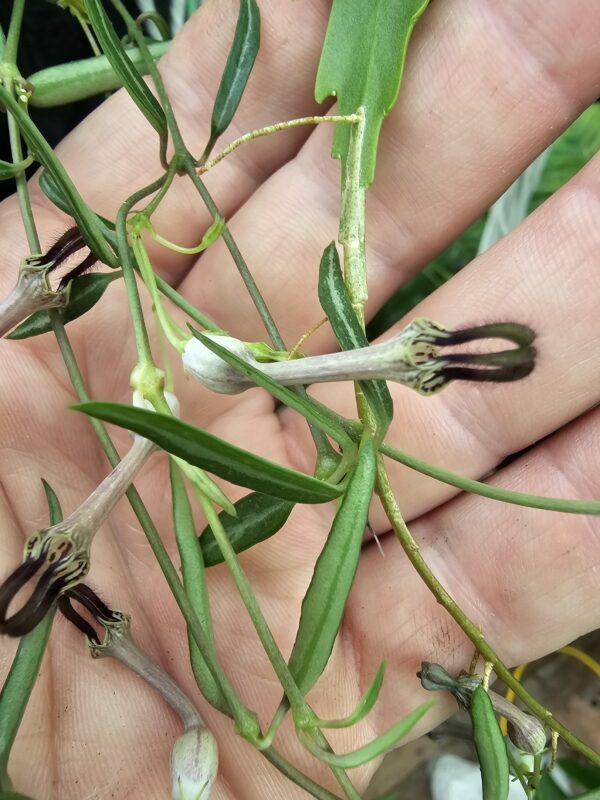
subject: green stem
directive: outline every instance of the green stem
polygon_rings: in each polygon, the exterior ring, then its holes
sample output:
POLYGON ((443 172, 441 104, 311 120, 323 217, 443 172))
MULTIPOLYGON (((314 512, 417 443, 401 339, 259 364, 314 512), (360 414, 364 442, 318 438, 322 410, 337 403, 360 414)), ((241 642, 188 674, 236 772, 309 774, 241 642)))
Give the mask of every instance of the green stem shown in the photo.
POLYGON ((366 188, 361 184, 362 148, 365 132, 365 114, 363 108, 359 108, 357 114, 357 122, 350 127, 350 138, 342 192, 342 203, 339 232, 339 241, 343 248, 344 258, 344 277, 350 299, 360 324, 364 327, 364 307, 368 298, 365 241, 366 188))
POLYGON ((24 11, 25 5, 25 0, 13 0, 11 15, 6 43, 4 48, 3 59, 4 61, 12 64, 16 64, 18 48, 24 11))
MULTIPOLYGON (((240 734, 251 741, 257 741, 260 737, 260 728, 256 715, 243 704, 217 661, 212 656, 212 650, 209 637, 204 630, 183 587, 177 571, 171 560, 158 532, 136 489, 132 486, 125 492, 131 506, 146 536, 170 589, 174 596, 194 640, 202 653, 207 665, 228 703, 240 734)), ((56 312, 50 312, 55 335, 72 384, 80 402, 87 402, 89 397, 63 324, 56 312)), ((96 420, 90 420, 100 443, 112 467, 119 463, 119 455, 103 425, 96 420)))
POLYGON ((553 498, 523 493, 495 486, 462 476, 442 468, 430 464, 404 452, 384 442, 378 449, 381 453, 402 464, 430 477, 465 491, 491 499, 528 507, 560 512, 593 515, 600 514, 600 501, 553 498))
POLYGON ((117 245, 122 267, 134 332, 139 363, 145 367, 153 367, 154 363, 140 300, 133 264, 130 253, 127 226, 127 215, 134 205, 154 192, 159 191, 168 177, 168 173, 165 174, 152 183, 131 195, 119 209, 116 220, 116 231, 117 245))
POLYGON ((270 763, 271 763, 284 775, 318 800, 340 800, 338 797, 316 783, 297 769, 291 764, 273 748, 269 747, 261 752, 270 763))
POLYGON ((226 332, 207 316, 202 313, 175 289, 163 279, 155 275, 156 284, 159 291, 192 319, 205 329, 210 331, 224 334, 226 332))
MULTIPOLYGON (((22 170, 15 177, 17 196, 20 208, 21 216, 27 239, 30 253, 39 253, 41 247, 34 220, 27 184, 26 174, 22 170)), ((20 131, 14 116, 9 111, 8 116, 8 126, 10 146, 13 162, 23 161, 23 154, 20 131)), ((8 78, 4 84, 7 91, 14 94, 14 82, 8 78)))
POLYGON ((18 649, 0 694, 0 791, 10 791, 11 785, 7 770, 8 759, 30 695, 38 675, 54 619, 54 611, 51 611, 31 632, 23 637, 19 643, 18 649))
POLYGON ((483 633, 478 626, 472 623, 434 575, 421 555, 419 547, 406 525, 396 501, 386 472, 380 457, 377 476, 377 491, 388 519, 410 562, 437 600, 458 624, 474 645, 485 660, 492 663, 497 676, 502 679, 545 725, 558 732, 565 742, 578 751, 596 765, 600 766, 600 754, 580 740, 559 721, 523 687, 487 642, 483 633))

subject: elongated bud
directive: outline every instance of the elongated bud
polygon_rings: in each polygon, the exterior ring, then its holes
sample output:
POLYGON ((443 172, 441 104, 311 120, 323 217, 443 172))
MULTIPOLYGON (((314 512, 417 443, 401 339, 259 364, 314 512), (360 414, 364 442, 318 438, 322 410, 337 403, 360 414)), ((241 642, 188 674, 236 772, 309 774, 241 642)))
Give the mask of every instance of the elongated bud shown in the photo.
MULTIPOLYGON (((546 736, 543 723, 536 717, 522 710, 498 694, 490 690, 488 693, 495 712, 506 718, 508 735, 513 744, 521 751, 531 754, 536 754, 542 752, 546 744, 546 736)), ((460 705, 468 709, 473 692, 481 683, 479 676, 466 674, 452 677, 440 665, 429 662, 423 662, 421 669, 417 674, 421 681, 423 688, 431 691, 446 690, 454 694, 460 705)))
POLYGON ((218 771, 218 749, 216 741, 211 732, 205 727, 195 727, 187 731, 175 741, 172 751, 171 758, 172 800, 206 800, 209 796, 218 771))
POLYGON ((323 382, 380 379, 401 383, 424 395, 434 394, 453 380, 493 381, 498 382, 516 380, 529 374, 534 366, 533 332, 524 326, 510 323, 489 325, 452 332, 427 319, 417 319, 388 341, 366 347, 331 354, 264 363, 254 358, 253 346, 230 337, 206 334, 188 340, 183 353, 183 363, 186 370, 209 389, 220 393, 235 394, 252 387, 254 383, 236 367, 227 363, 215 350, 220 346, 283 385, 303 385, 323 382), (444 348, 489 338, 506 340, 515 346, 506 350, 484 353, 454 352, 446 353, 444 348))
MULTIPOLYGON (((26 542, 23 563, 0 585, 0 632, 15 636, 21 636, 33 629, 42 619, 62 592, 75 585, 87 574, 90 564, 90 552, 92 541, 97 531, 117 503, 123 496, 150 455, 158 448, 149 440, 136 436, 129 451, 77 510, 59 523, 32 533, 26 542), (11 616, 7 616, 10 604, 20 590, 39 573, 41 573, 32 593, 21 608, 11 616)), ((177 399, 171 396, 172 408, 177 409, 177 399)))

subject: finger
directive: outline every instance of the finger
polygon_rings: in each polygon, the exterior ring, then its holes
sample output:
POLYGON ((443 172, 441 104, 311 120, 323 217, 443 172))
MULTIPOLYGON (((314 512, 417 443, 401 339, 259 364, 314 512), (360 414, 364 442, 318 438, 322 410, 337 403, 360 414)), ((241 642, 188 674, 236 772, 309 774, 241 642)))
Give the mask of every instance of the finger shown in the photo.
MULTIPOLYGON (((577 177, 540 208, 518 228, 422 302, 398 327, 418 316, 426 316, 455 329, 496 320, 514 320, 531 326, 536 333, 537 358, 534 373, 521 381, 495 385, 456 381, 435 397, 425 398, 398 384, 388 383, 395 403, 395 419, 386 440, 403 450, 436 465, 473 477, 484 475, 510 454, 532 444, 592 407, 599 400, 600 361, 597 356, 600 333, 596 299, 599 286, 596 259, 600 238, 596 222, 598 210, 597 194, 600 183, 600 156, 596 157, 577 177)), ((410 520, 457 493, 456 489, 420 475, 396 464, 389 464, 394 486, 405 488, 404 512, 410 520)), ((356 412, 351 387, 332 384, 312 387, 311 392, 316 398, 349 416, 356 412)), ((296 463, 305 467, 312 456, 311 444, 300 421, 287 409, 280 413, 288 437, 295 442, 296 463)), ((376 511, 371 520, 377 532, 387 526, 381 511, 376 511)))
MULTIPOLYGON (((437 0, 418 25, 410 48, 398 105, 383 126, 375 185, 369 190, 366 234, 370 289, 370 315, 404 281, 458 235, 481 213, 600 91, 600 57, 596 45, 600 29, 598 8, 588 0, 567 5, 556 0, 545 7, 544 19, 540 21, 535 2, 485 3, 437 0), (564 47, 564 30, 570 29, 578 47, 564 47)), ((231 221, 231 228, 290 347, 323 316, 316 294, 318 265, 324 247, 337 236, 339 205, 339 165, 329 158, 332 130, 320 125, 296 158, 272 176, 231 221)), ((184 283, 189 296, 240 338, 254 340, 265 335, 235 270, 224 266, 230 263, 222 242, 215 244, 184 283), (236 298, 236 302, 224 304, 224 298, 236 298)), ((308 348, 322 349, 333 345, 332 333, 325 331, 312 338, 308 348)))
MULTIPOLYGON (((491 502, 471 495, 462 495, 413 523, 411 529, 425 562, 452 597, 509 667, 538 658, 599 626, 597 572, 600 565, 600 524, 597 517, 574 516, 491 502)), ((423 660, 439 662, 452 673, 468 666, 474 648, 416 574, 392 534, 383 538, 384 557, 373 544, 364 551, 345 620, 345 630, 360 649, 359 660, 366 681, 373 674, 379 660, 386 658, 390 668, 379 705, 381 726, 404 711, 395 701, 398 686, 412 687, 411 706, 421 699, 414 674, 423 660)), ((598 496, 598 458, 600 411, 594 410, 501 471, 495 478, 500 485, 518 489, 529 487, 536 493, 580 497, 598 496)), ((398 499, 402 505, 406 492, 399 490, 398 499)), ((430 727, 436 724, 436 713, 429 720, 430 727)))
MULTIPOLYGON (((314 78, 327 19, 327 4, 317 0, 302 4, 280 4, 268 0, 261 4, 261 48, 240 107, 230 128, 218 143, 219 148, 241 133, 278 121, 313 113, 317 108, 313 95, 314 78)), ((158 159, 158 144, 156 134, 124 91, 119 91, 87 118, 57 149, 57 154, 87 202, 100 214, 113 219, 119 206, 131 193, 158 178, 162 171, 158 159)), ((213 102, 233 38, 239 5, 235 0, 206 2, 184 27, 159 65, 179 125, 188 147, 198 158, 208 139, 213 102)), ((260 141, 234 161, 230 161, 217 176, 207 176, 206 184, 215 194, 223 214, 228 217, 240 206, 262 180, 294 154, 308 135, 308 128, 298 128, 272 140, 260 141)), ((211 220, 189 180, 179 179, 154 218, 157 228, 172 240, 187 246, 197 244, 211 220)), ((190 260, 159 247, 153 249, 159 264, 175 282, 190 260)), ((34 201, 44 204, 43 198, 35 191, 34 201)))

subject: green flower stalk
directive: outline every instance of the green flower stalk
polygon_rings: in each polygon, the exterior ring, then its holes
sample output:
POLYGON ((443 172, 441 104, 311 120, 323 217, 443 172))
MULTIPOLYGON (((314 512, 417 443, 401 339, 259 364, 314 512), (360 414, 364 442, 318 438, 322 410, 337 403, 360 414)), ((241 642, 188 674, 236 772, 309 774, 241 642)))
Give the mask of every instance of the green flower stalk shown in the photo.
MULTIPOLYGON (((424 395, 434 394, 453 380, 510 381, 525 377, 534 369, 535 351, 532 345, 534 334, 529 328, 518 324, 502 323, 450 332, 431 320, 419 318, 386 342, 352 350, 291 360, 262 363, 255 358, 253 351, 257 345, 245 343, 231 337, 212 334, 214 341, 282 385, 302 385, 325 382, 381 379, 401 383, 424 395), (506 350, 485 353, 445 352, 445 348, 480 340, 497 338, 505 340, 516 346, 506 350)), ((250 379, 210 350, 196 337, 186 343, 182 356, 184 369, 205 386, 213 391, 225 394, 236 394, 254 386, 250 379)))
POLYGON ((171 762, 172 800, 208 800, 218 769, 218 747, 214 737, 190 699, 164 670, 137 647, 130 634, 130 617, 122 612, 110 609, 86 584, 81 584, 60 597, 59 606, 62 613, 86 635, 89 648, 93 657, 112 657, 124 664, 159 693, 180 717, 185 730, 176 740, 172 748, 171 762), (72 600, 81 604, 104 630, 102 641, 93 626, 74 610, 72 600))
MULTIPOLYGON (((495 712, 499 715, 506 718, 509 739, 520 751, 530 754, 540 754, 546 747, 546 735, 543 723, 536 717, 523 711, 500 695, 488 689, 488 694, 495 712)), ((446 690, 452 693, 462 707, 469 709, 472 695, 481 683, 481 679, 478 675, 465 674, 454 678, 437 664, 424 661, 418 674, 423 688, 432 691, 446 690)))
MULTIPOLYGON (((32 630, 46 614, 61 593, 77 584, 89 571, 91 544, 96 533, 116 504, 125 493, 148 458, 158 447, 145 438, 136 435, 132 446, 126 455, 75 512, 59 523, 32 533, 26 542, 23 562, 4 582, 0 588, 0 633, 20 636, 32 630), (11 616, 7 616, 10 604, 16 595, 41 569, 41 575, 31 595, 20 609, 11 616)), ((179 403, 172 394, 169 399, 172 410, 176 411, 179 403)), ((134 394, 134 404, 149 407, 134 394)))
POLYGON ((25 319, 34 313, 46 309, 64 307, 68 301, 67 287, 70 281, 90 268, 97 261, 96 256, 91 253, 78 265, 66 273, 60 280, 57 291, 53 290, 49 281, 49 275, 71 256, 86 246, 77 228, 71 228, 43 255, 37 255, 24 259, 20 267, 17 284, 6 298, 0 302, 0 337, 4 336, 25 319))

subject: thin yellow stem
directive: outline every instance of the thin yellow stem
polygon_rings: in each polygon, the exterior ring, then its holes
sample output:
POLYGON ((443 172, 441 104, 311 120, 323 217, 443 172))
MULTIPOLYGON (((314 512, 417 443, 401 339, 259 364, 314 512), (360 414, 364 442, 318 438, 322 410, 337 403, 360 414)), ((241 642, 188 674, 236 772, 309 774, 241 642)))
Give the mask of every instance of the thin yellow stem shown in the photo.
POLYGON ((354 123, 358 121, 358 117, 355 113, 350 115, 333 115, 309 116, 281 122, 277 123, 257 129, 243 135, 232 142, 222 151, 219 154, 197 168, 197 174, 202 175, 221 161, 241 145, 249 141, 272 134, 276 132, 293 128, 305 125, 313 125, 323 123, 354 123))

